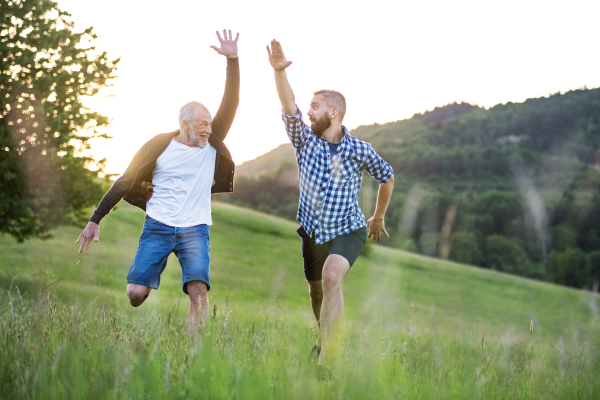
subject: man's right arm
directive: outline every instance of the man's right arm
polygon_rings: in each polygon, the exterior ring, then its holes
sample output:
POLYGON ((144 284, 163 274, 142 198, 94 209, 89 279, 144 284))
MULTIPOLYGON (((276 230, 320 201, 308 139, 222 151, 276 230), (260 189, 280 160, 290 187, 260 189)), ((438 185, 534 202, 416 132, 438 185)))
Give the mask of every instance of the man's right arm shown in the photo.
POLYGON ((86 227, 79 236, 75 243, 80 244, 79 254, 85 249, 85 253, 87 253, 92 240, 99 241, 99 224, 102 218, 111 211, 117 203, 121 200, 131 185, 137 173, 138 168, 148 156, 150 151, 149 141, 136 153, 130 164, 122 176, 117 179, 111 188, 102 199, 94 213, 90 219, 86 227))
POLYGON ((289 116, 294 116, 297 112, 294 93, 288 80, 285 70, 293 62, 285 60, 286 59, 279 42, 274 39, 271 43, 271 48, 267 47, 270 63, 274 70, 276 86, 279 97, 282 107, 282 111, 289 116))

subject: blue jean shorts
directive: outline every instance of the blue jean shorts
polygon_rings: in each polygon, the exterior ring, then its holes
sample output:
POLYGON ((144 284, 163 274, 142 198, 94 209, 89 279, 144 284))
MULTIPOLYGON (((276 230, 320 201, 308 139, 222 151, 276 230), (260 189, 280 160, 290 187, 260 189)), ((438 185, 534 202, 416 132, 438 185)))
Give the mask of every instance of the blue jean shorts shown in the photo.
POLYGON ((159 289, 160 277, 166 266, 169 255, 173 252, 178 257, 182 272, 182 289, 187 295, 186 283, 195 280, 203 281, 210 288, 209 272, 210 258, 209 226, 205 224, 188 227, 173 227, 162 223, 146 215, 144 225, 135 256, 127 277, 127 283, 141 285, 155 289, 159 289))

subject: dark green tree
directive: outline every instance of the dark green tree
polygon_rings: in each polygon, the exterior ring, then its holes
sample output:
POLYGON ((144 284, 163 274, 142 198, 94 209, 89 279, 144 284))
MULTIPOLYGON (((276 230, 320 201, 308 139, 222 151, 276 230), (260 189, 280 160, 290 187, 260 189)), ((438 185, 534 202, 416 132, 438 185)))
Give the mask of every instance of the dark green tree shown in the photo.
POLYGON ((520 245, 516 241, 497 234, 487 236, 486 243, 487 265, 490 268, 510 273, 527 276, 531 269, 531 263, 526 253, 520 245))
POLYGON ((118 59, 111 61, 105 52, 99 54, 90 43, 97 37, 91 28, 77 33, 69 14, 59 9, 56 2, 45 0, 3 0, 0 7, 0 57, 2 61, 0 79, 0 232, 10 234, 20 241, 33 237, 48 237, 48 231, 62 224, 76 224, 87 220, 87 209, 103 195, 98 176, 102 171, 104 160, 96 161, 91 157, 81 155, 81 151, 90 148, 89 140, 95 137, 108 137, 97 129, 108 125, 109 119, 83 106, 82 98, 94 95, 114 78, 118 59))
POLYGON ((474 232, 457 232, 452 234, 450 240, 451 244, 449 256, 451 260, 472 265, 481 265, 484 260, 483 255, 480 249, 476 238, 474 232))
POLYGON ((573 287, 580 288, 589 283, 590 277, 590 271, 588 259, 583 251, 578 248, 569 248, 562 252, 554 251, 550 253, 546 266, 546 269, 549 280, 561 284, 573 287))
POLYGON ((589 282, 592 286, 594 282, 600 283, 600 251, 595 251, 589 254, 589 282))

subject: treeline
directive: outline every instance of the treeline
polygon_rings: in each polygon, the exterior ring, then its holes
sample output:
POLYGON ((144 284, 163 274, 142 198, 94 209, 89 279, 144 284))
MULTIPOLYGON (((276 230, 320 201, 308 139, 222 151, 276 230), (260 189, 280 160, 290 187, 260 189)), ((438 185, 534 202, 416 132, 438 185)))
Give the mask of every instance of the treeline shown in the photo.
MULTIPOLYGON (((351 133, 370 143, 395 168, 396 186, 386 218, 386 225, 392 237, 387 245, 432 256, 445 256, 456 261, 576 287, 590 287, 600 279, 600 173, 597 166, 600 135, 600 89, 579 90, 515 104, 499 105, 487 110, 464 103, 452 104, 404 120, 382 125, 361 126, 351 133)), ((280 158, 271 171, 238 177, 234 193, 227 200, 289 218, 295 218, 298 198, 297 167, 288 159, 280 158)), ((377 186, 366 174, 359 199, 367 217, 373 212, 377 186)))

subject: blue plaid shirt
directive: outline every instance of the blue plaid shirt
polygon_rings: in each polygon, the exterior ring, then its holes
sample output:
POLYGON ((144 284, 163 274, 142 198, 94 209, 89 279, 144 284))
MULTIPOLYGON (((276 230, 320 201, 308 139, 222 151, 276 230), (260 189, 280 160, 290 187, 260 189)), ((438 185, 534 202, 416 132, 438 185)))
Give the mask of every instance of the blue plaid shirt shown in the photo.
POLYGON ((297 219, 309 236, 314 232, 316 244, 321 244, 365 226, 365 218, 359 206, 357 198, 362 180, 362 170, 366 172, 382 184, 386 183, 393 174, 392 167, 379 156, 368 143, 359 140, 349 134, 346 128, 342 126, 344 135, 335 155, 331 157, 327 140, 319 137, 303 121, 302 114, 298 107, 295 116, 282 115, 288 136, 295 149, 299 169, 300 195, 297 219))

